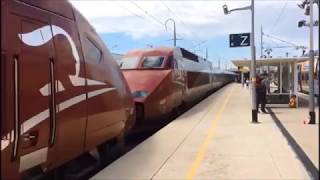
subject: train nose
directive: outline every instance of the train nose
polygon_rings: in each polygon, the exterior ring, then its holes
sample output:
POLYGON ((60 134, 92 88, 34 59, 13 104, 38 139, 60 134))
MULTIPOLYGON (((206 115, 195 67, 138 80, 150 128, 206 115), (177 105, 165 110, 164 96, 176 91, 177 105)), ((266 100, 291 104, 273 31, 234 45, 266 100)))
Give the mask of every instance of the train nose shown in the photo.
POLYGON ((133 96, 136 102, 144 102, 147 98, 153 94, 155 89, 157 88, 164 78, 168 75, 170 71, 166 70, 125 70, 127 71, 123 71, 123 73, 126 79, 131 90, 133 96))

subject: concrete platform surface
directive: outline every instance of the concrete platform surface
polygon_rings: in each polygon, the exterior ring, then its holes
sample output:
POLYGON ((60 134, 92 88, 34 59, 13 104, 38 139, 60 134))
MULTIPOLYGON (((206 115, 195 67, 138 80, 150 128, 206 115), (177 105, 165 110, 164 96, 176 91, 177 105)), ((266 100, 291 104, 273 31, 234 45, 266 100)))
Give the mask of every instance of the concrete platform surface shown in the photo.
POLYGON ((304 120, 308 120, 309 111, 308 107, 292 108, 294 109, 284 108, 273 108, 272 111, 276 114, 277 118, 281 121, 281 123, 308 157, 316 167, 319 171, 319 122, 318 105, 315 110, 316 112, 316 124, 304 124, 304 120))
MULTIPOLYGON (((221 89, 204 100, 166 126, 142 143, 91 178, 94 179, 110 179, 114 180, 121 179, 197 179, 312 179, 313 175, 305 166, 288 140, 279 128, 279 123, 274 120, 270 114, 259 114, 259 124, 251 124, 251 115, 250 94, 249 89, 244 88, 239 84, 230 84, 221 89)), ((305 141, 304 132, 309 131, 308 135, 314 139, 318 138, 318 128, 311 127, 306 131, 308 125, 300 127, 305 129, 301 132, 298 127, 291 127, 290 133, 296 133, 302 140, 296 141, 306 147, 305 151, 315 164, 317 164, 319 146, 313 144, 313 140, 305 141)), ((295 114, 287 111, 289 108, 272 110, 276 116, 281 115, 285 116, 279 118, 290 119, 295 118, 295 114)), ((294 109, 297 111, 296 114, 300 113, 299 109, 294 109)))

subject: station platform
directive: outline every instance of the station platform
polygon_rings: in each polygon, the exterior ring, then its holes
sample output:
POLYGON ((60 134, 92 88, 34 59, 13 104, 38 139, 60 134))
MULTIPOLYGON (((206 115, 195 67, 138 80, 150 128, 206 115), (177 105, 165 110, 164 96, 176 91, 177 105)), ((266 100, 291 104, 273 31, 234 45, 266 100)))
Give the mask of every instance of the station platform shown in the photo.
POLYGON ((319 129, 318 123, 314 125, 303 124, 303 120, 308 114, 307 108, 290 109, 286 108, 268 108, 269 114, 258 114, 260 123, 256 124, 251 123, 251 105, 250 90, 240 84, 233 83, 222 88, 208 97, 127 153, 91 178, 94 179, 124 179, 128 180, 132 179, 314 179, 319 177, 319 152, 318 137, 319 129))

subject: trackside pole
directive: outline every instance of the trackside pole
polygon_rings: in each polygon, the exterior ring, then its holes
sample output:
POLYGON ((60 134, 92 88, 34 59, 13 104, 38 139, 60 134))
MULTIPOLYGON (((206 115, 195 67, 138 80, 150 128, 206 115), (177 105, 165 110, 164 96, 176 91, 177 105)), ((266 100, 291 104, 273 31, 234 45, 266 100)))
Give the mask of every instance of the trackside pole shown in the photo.
POLYGON ((252 102, 252 121, 253 123, 257 123, 258 122, 257 109, 257 103, 256 84, 256 55, 255 51, 254 32, 254 0, 251 0, 251 14, 252 12, 251 19, 251 34, 250 38, 251 44, 251 58, 252 56, 250 72, 251 82, 252 82, 251 86, 252 92, 251 90, 252 102))
POLYGON ((310 55, 309 68, 309 115, 310 119, 309 124, 315 124, 315 113, 314 108, 315 110, 314 99, 314 63, 314 59, 313 40, 313 28, 314 24, 313 19, 313 5, 314 1, 312 0, 310 2, 310 21, 309 25, 310 29, 310 50, 309 57, 310 55))

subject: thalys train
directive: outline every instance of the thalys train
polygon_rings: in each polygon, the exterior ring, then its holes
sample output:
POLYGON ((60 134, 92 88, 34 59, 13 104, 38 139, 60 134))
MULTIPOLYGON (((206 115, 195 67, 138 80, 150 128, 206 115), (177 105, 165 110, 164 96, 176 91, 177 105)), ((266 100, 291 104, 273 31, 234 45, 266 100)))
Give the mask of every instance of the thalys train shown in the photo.
MULTIPOLYGON (((44 172, 49 172, 84 154, 94 154, 106 141, 121 140, 126 132, 130 129, 135 120, 134 103, 128 86, 117 64, 98 35, 81 14, 66 1, 1 0, 1 173, 2 179, 22 179, 30 177, 38 177, 44 172)), ((94 157, 99 157, 94 155, 87 159, 94 157)))
POLYGON ((191 104, 197 101, 214 90, 219 88, 228 83, 235 80, 238 74, 213 68, 212 63, 182 48, 175 48, 161 47, 157 48, 136 50, 127 53, 118 63, 128 83, 136 105, 136 115, 138 120, 146 121, 161 118, 161 116, 166 115, 180 107, 187 104, 191 104))
POLYGON ((197 101, 206 94, 233 80, 235 75, 224 71, 214 70, 211 63, 181 48, 163 48, 134 51, 127 54, 120 62, 122 72, 105 45, 93 28, 87 21, 69 2, 62 0, 57 1, 13 0, 1 0, 1 60, 0 64, 1 112, 1 179, 38 179, 44 175, 53 173, 57 179, 67 179, 80 177, 84 173, 96 168, 102 164, 110 144, 123 144, 123 138, 134 126, 137 118, 151 119, 163 116, 179 106, 197 101))

